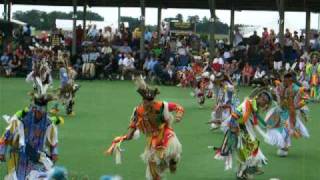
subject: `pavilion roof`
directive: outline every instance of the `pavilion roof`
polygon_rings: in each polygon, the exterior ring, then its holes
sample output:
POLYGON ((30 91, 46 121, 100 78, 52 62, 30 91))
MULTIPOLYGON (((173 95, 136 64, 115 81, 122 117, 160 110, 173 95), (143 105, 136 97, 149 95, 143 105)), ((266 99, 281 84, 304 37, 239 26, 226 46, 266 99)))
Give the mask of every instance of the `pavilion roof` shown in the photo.
MULTIPOLYGON (((216 0, 216 9, 231 9, 233 6, 235 10, 271 10, 275 11, 278 10, 277 5, 277 0, 216 0)), ((205 9, 209 9, 208 0, 145 0, 146 7, 151 7, 174 8, 184 8, 205 9)), ((94 7, 140 7, 140 0, 77 0, 77 4, 80 6, 84 5, 85 2, 87 2, 89 6, 94 7)), ((285 0, 285 11, 304 11, 309 10, 312 12, 320 12, 320 0, 285 0)), ((12 4, 38 5, 61 6, 72 6, 72 0, 10 0, 14 3, 12 4)))

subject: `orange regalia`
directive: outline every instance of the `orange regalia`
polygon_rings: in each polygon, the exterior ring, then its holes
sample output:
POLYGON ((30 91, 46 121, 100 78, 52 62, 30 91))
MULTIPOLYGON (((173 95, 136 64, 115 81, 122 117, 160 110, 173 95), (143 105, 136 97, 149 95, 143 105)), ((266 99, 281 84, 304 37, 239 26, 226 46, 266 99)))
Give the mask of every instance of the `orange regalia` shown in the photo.
POLYGON ((202 74, 201 78, 197 83, 197 87, 195 89, 195 94, 198 102, 201 107, 205 102, 205 99, 208 98, 212 98, 212 88, 213 86, 211 82, 210 81, 209 73, 207 72, 206 72, 202 74))
MULTIPOLYGON (((175 111, 176 121, 180 121, 184 113, 184 109, 178 104, 169 102, 161 101, 147 100, 147 97, 143 97, 144 102, 136 107, 132 115, 128 134, 124 136, 118 137, 113 141, 111 146, 106 153, 111 154, 114 152, 119 154, 119 144, 124 141, 132 139, 140 132, 146 135, 147 144, 144 152, 141 157, 147 165, 146 178, 152 180, 159 180, 163 178, 165 171, 169 168, 171 172, 175 172, 178 161, 179 162, 182 150, 182 147, 171 125, 174 119, 171 113, 175 111)), ((143 93, 147 95, 148 93, 152 94, 152 90, 148 89, 143 93)))

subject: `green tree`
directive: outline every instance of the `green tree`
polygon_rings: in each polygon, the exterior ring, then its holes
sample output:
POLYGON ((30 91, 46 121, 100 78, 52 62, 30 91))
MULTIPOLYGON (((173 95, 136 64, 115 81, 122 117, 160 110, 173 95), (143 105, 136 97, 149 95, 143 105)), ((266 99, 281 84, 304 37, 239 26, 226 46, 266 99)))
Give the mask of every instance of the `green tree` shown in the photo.
POLYGON ((140 26, 140 22, 138 18, 129 17, 125 16, 121 16, 120 19, 121 22, 128 22, 129 26, 130 31, 131 30, 135 30, 134 29, 140 26))
POLYGON ((196 16, 188 16, 187 22, 194 23, 199 23, 200 21, 200 19, 198 15, 194 15, 196 16))
POLYGON ((183 22, 183 15, 179 13, 179 14, 176 15, 176 19, 180 22, 183 22))
MULTIPOLYGON (((55 24, 56 19, 72 19, 73 15, 72 11, 68 13, 63 12, 55 11, 48 13, 47 13, 43 11, 35 10, 30 10, 32 11, 27 11, 25 12, 21 11, 17 11, 13 13, 13 18, 24 22, 34 27, 39 30, 49 30, 53 28, 55 24)), ((103 21, 103 17, 96 13, 89 11, 87 13, 87 20, 103 21)), ((78 10, 77 15, 77 19, 82 21, 83 17, 83 12, 78 10)))

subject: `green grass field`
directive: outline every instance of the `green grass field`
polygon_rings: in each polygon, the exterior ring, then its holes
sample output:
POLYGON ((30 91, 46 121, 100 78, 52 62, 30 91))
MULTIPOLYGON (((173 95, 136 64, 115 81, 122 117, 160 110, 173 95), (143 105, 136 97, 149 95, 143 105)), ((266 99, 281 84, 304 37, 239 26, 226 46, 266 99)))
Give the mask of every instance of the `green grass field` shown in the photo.
MULTIPOLYGON (((143 152, 145 142, 143 136, 138 140, 124 143, 121 147, 125 148, 123 165, 115 165, 113 157, 104 157, 103 152, 110 143, 114 137, 126 133, 130 116, 135 105, 141 101, 132 82, 88 81, 79 81, 82 86, 77 95, 75 108, 76 116, 66 118, 65 124, 59 128, 59 150, 60 154, 58 164, 66 167, 73 179, 89 179, 95 180, 104 174, 119 174, 126 180, 143 180, 145 176, 145 166, 139 156, 143 152)), ((184 106, 186 113, 182 122, 173 126, 183 146, 182 160, 176 174, 166 176, 171 180, 191 180, 195 179, 204 180, 214 179, 219 180, 235 179, 235 171, 224 172, 224 163, 213 159, 214 152, 208 149, 208 145, 220 145, 223 136, 222 132, 211 132, 206 124, 210 117, 212 102, 206 104, 205 108, 199 109, 195 100, 190 95, 190 89, 184 89, 173 87, 160 87, 161 93, 159 99, 176 102, 184 106)), ((288 158, 280 158, 276 156, 276 148, 267 145, 262 142, 262 149, 269 160, 269 164, 264 168, 265 174, 256 177, 256 179, 265 180, 276 178, 283 180, 318 180, 320 169, 320 118, 319 105, 311 104, 311 120, 307 125, 311 135, 310 139, 293 140, 293 145, 288 158)), ((29 104, 27 93, 31 89, 31 85, 25 83, 24 79, 10 79, 0 78, 0 115, 13 113, 29 104)), ((5 164, 0 164, 0 178, 1 180, 6 169, 5 164)), ((1 119, 0 124, 0 133, 4 132, 5 124, 1 119)), ((241 89, 241 97, 248 93, 250 89, 241 89)))

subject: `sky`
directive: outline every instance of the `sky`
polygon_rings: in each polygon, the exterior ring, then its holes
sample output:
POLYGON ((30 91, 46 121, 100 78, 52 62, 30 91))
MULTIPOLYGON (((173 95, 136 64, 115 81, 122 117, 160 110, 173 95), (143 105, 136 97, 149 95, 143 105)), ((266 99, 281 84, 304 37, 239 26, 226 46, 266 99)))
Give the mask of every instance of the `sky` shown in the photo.
MULTIPOLYGON (((244 24, 253 25, 261 27, 266 27, 278 30, 278 13, 275 11, 235 11, 235 24, 244 24)), ((285 28, 288 28, 292 30, 299 30, 305 27, 305 21, 306 17, 304 12, 285 12, 285 28)), ((162 18, 173 17, 179 13, 183 15, 184 19, 187 19, 188 16, 198 15, 201 19, 205 16, 209 17, 210 15, 209 10, 187 9, 162 9, 162 18)), ((104 17, 106 25, 116 25, 118 20, 118 8, 103 7, 101 8, 93 7, 91 8, 86 8, 89 10, 97 13, 104 17)), ((57 10, 59 11, 68 12, 72 11, 72 7, 41 6, 15 5, 12 5, 12 12, 20 10, 22 11, 26 11, 34 9, 49 12, 57 10)), ((157 8, 146 8, 146 23, 152 25, 157 24, 157 8)), ((121 8, 121 16, 125 16, 140 17, 140 8, 121 8)), ((217 10, 216 14, 222 22, 230 24, 230 11, 226 10, 217 10)), ((318 29, 319 18, 318 14, 312 13, 311 16, 311 28, 318 29)), ((3 4, 0 8, 0 13, 3 14, 3 4)), ((83 10, 83 7, 78 7, 78 10, 83 10)))

